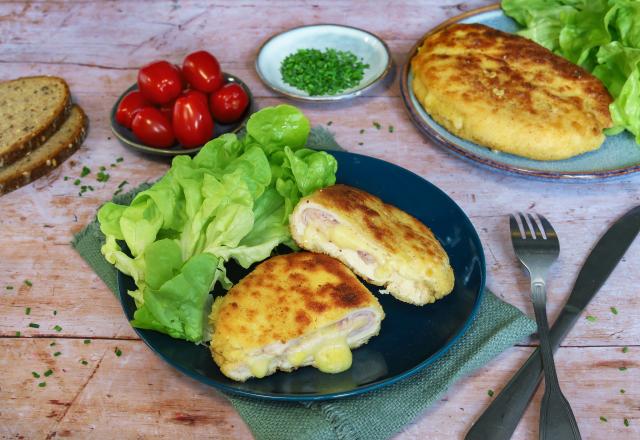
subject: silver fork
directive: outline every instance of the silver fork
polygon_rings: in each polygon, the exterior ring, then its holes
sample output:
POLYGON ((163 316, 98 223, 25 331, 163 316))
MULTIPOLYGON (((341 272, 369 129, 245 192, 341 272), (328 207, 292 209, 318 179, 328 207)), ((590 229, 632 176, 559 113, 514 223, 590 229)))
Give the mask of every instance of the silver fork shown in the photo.
POLYGON ((531 213, 526 215, 519 213, 522 229, 514 216, 510 214, 510 230, 513 247, 516 255, 529 272, 531 283, 531 293, 538 329, 545 380, 545 392, 542 400, 540 414, 539 436, 540 440, 564 440, 581 439, 577 424, 568 401, 561 392, 556 373, 550 341, 546 310, 546 287, 545 282, 548 270, 557 259, 560 251, 559 241, 555 230, 543 215, 539 215, 540 225, 531 213))

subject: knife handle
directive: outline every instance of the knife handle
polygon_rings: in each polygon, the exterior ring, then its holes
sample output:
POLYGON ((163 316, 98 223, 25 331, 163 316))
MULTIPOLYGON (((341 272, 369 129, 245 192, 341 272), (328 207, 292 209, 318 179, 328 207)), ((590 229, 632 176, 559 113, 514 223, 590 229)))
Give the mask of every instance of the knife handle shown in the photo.
MULTIPOLYGON (((509 440, 516 428, 537 388, 542 376, 542 365, 539 348, 537 347, 525 363, 493 401, 471 428, 467 434, 464 440, 509 440)), ((556 350, 577 319, 580 313, 578 309, 567 304, 550 330, 550 340, 553 350, 556 350)))

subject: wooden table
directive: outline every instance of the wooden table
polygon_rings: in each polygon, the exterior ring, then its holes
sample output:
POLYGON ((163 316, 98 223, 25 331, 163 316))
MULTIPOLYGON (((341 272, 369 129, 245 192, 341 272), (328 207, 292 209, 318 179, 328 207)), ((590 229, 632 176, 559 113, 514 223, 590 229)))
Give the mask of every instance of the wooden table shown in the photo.
MULTIPOLYGON (((89 135, 82 148, 52 174, 0 199, 0 438, 205 438, 251 438, 251 433, 232 407, 215 391, 180 374, 161 361, 136 337, 114 296, 69 245, 73 235, 92 219, 98 206, 110 198, 122 180, 130 182, 124 188, 161 176, 168 164, 135 154, 121 146, 110 133, 108 114, 117 96, 135 81, 138 67, 156 58, 180 62, 188 52, 204 48, 216 54, 224 69, 248 82, 260 107, 284 102, 260 83, 252 65, 260 43, 272 34, 302 24, 331 22, 359 26, 377 34, 389 44, 397 67, 403 65, 408 50, 425 31, 446 18, 489 2, 421 1, 394 2, 393 7, 365 2, 332 2, 262 1, 211 5, 207 2, 166 1, 144 2, 15 2, 0 2, 0 80, 39 74, 63 76, 69 83, 75 100, 86 110, 91 122, 89 135), (73 182, 87 165, 93 173, 83 179, 96 189, 79 197, 73 182), (108 167, 118 157, 123 157, 106 183, 97 183, 94 176, 100 166, 108 167), (34 379, 32 370, 41 374, 50 368, 54 374, 34 379)), ((562 252, 549 280, 550 316, 555 319, 590 248, 615 218, 640 201, 639 176, 610 182, 575 184, 534 181, 482 169, 458 159, 421 137, 409 120, 400 100, 397 73, 393 82, 345 104, 300 106, 314 124, 329 124, 339 143, 349 150, 390 161, 422 175, 449 194, 468 213, 483 242, 487 261, 488 287, 532 317, 527 278, 519 268, 508 239, 506 214, 516 210, 536 210, 550 218, 562 240, 562 252)), ((640 438, 640 303, 638 295, 640 244, 635 244, 588 308, 556 355, 559 376, 585 439, 640 438)), ((454 385, 441 400, 398 434, 399 439, 461 438, 491 399, 487 390, 498 392, 532 351, 533 341, 510 349, 477 372, 454 385)), ((514 438, 536 439, 540 391, 530 406, 514 438)))

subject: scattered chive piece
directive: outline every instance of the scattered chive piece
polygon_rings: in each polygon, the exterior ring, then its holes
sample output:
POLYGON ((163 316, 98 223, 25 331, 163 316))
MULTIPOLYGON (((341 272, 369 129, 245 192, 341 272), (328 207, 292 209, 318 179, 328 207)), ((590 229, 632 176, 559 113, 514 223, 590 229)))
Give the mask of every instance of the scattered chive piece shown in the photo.
POLYGON ((119 163, 123 161, 124 159, 122 157, 118 157, 116 160, 117 163, 119 163))
POLYGON ((44 371, 44 376, 47 377, 51 376, 53 373, 54 372, 51 369, 47 370, 45 373, 44 371))
POLYGON ((364 70, 370 66, 364 63, 354 54, 348 51, 342 51, 328 48, 323 51, 316 49, 301 49, 287 56, 281 63, 280 70, 284 82, 306 92, 311 96, 326 95, 335 95, 345 90, 358 85, 364 76, 364 70))
POLYGON ((597 318, 595 316, 589 315, 585 318, 589 321, 592 322, 598 321, 597 320, 597 318))
POLYGON ((31 311, 31 308, 30 307, 26 307, 25 309, 25 313, 26 315, 30 315, 31 311))
POLYGON ((35 323, 29 323, 29 325, 28 326, 32 328, 39 328, 40 326, 39 324, 35 323))
POLYGON ((118 186, 118 188, 122 188, 124 185, 128 184, 128 181, 125 180, 121 182, 118 186))
POLYGON ((618 313, 618 311, 616 307, 610 307, 611 312, 615 315, 619 314, 618 313))
POLYGON ((54 310, 53 313, 54 316, 57 315, 57 310, 54 310))
POLYGON ((624 418, 624 424, 627 428, 630 424, 629 421, 627 418, 624 418))
POLYGON ((376 129, 380 130, 381 128, 381 124, 376 121, 375 120, 372 124, 376 129))
POLYGON ((46 386, 46 382, 41 382, 37 385, 40 387, 41 387, 41 388, 46 386))
POLYGON ((57 345, 56 344, 55 342, 52 342, 48 345, 53 346, 57 345))
POLYGON ((110 166, 110 167, 114 167, 114 169, 117 165, 115 163, 111 163, 110 166))
POLYGON ((621 353, 627 353, 628 351, 628 347, 626 346, 624 347, 623 347, 621 351, 623 352, 621 353))
POLYGON ((389 125, 388 129, 389 133, 393 133, 394 131, 394 126, 390 125, 389 125))
POLYGON ((98 182, 106 182, 108 181, 110 176, 109 174, 104 172, 105 171, 101 171, 97 174, 97 178, 96 176, 98 182))
POLYGON ((331 126, 333 122, 334 121, 328 121, 327 124, 329 126, 331 126))
POLYGON ((60 332, 62 329, 62 327, 58 325, 57 325, 52 328, 58 332, 60 332))
POLYGON ((84 342, 84 344, 90 344, 91 342, 91 340, 90 339, 86 339, 82 342, 84 342))
POLYGON ((22 336, 21 335, 21 332, 20 331, 16 331, 16 332, 15 336, 18 337, 22 336))
POLYGON ((627 367, 626 367, 622 366, 624 367, 619 367, 619 370, 622 371, 626 371, 627 369, 627 367))
POLYGON ((100 171, 104 171, 106 170, 105 166, 100 166, 99 169, 100 171))
POLYGON ((7 289, 5 290, 12 290, 15 288, 11 285, 7 285, 5 288, 7 289))
POLYGON ((362 146, 363 144, 363 142, 359 142, 358 145, 362 146))
POLYGON ((70 178, 68 176, 64 176, 64 179, 62 180, 66 181, 70 178))
POLYGON ((32 374, 34 378, 40 378, 40 374, 34 371, 33 370, 32 374))
POLYGON ((56 352, 52 355, 55 357, 59 356, 60 354, 61 356, 61 352, 56 352))
POLYGON ((80 185, 81 181, 80 179, 76 179, 74 182, 74 185, 80 185))
POLYGON ((84 166, 81 172, 80 177, 84 177, 91 173, 90 172, 92 171, 86 166, 84 166))
POLYGON ((620 394, 625 394, 625 390, 623 389, 618 390, 620 391, 620 394))
POLYGON ((122 352, 117 346, 114 351, 115 355, 119 357, 122 355, 122 352))
POLYGON ((490 389, 487 392, 488 396, 493 397, 494 393, 494 391, 490 389))
POLYGON ((606 417, 602 416, 600 416, 600 421, 605 422, 607 422, 608 421, 606 417))
POLYGON ((84 365, 88 365, 88 362, 86 360, 82 359, 80 362, 84 365))
POLYGON ((24 284, 28 286, 28 287, 32 287, 32 285, 33 285, 31 281, 27 279, 25 279, 24 282, 24 284))
POLYGON ((365 129, 360 129, 360 132, 358 133, 363 134, 365 133, 365 129))

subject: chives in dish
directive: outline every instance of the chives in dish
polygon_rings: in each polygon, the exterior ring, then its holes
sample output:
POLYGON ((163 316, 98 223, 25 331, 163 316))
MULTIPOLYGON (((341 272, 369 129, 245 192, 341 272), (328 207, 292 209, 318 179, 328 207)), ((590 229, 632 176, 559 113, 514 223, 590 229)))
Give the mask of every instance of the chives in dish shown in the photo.
POLYGON ((628 347, 626 346, 624 347, 623 347, 621 351, 623 352, 621 353, 627 353, 628 351, 628 347))
POLYGON ((81 172, 80 177, 84 177, 88 175, 91 171, 87 166, 83 166, 83 168, 81 172))
POLYGON ((114 352, 118 358, 119 357, 122 355, 122 352, 117 346, 114 351, 114 352))
POLYGON ((54 330, 58 332, 60 332, 62 329, 62 327, 58 325, 57 325, 53 327, 54 330))
POLYGON ((616 307, 610 307, 611 312, 615 315, 619 314, 618 313, 618 311, 616 307))
POLYGON ((30 307, 26 307, 25 309, 25 313, 26 315, 30 315, 31 311, 31 308, 30 307))
POLYGON ((606 417, 602 416, 600 416, 600 421, 605 422, 607 422, 608 421, 606 417))
POLYGON ((61 352, 57 351, 59 352, 56 352, 52 355, 55 357, 60 356, 61 354, 61 352))
POLYGON ((29 287, 32 287, 33 284, 32 283, 30 280, 26 279, 25 281, 24 279, 24 284, 29 287))
POLYGON ((589 321, 592 322, 596 322, 597 320, 597 318, 595 316, 589 315, 585 318, 589 321))
POLYGON ((46 382, 41 382, 37 385, 40 387, 41 387, 41 388, 46 386, 46 382))
POLYGON ((51 376, 53 374, 53 370, 50 369, 44 372, 44 376, 47 377, 51 376))
POLYGON ((40 378, 40 374, 34 371, 33 370, 32 374, 34 378, 40 378))
POLYGON ((29 323, 29 325, 28 326, 32 328, 39 328, 40 326, 39 324, 35 323, 29 323))
POLYGON ((88 344, 92 343, 91 342, 91 341, 90 339, 86 339, 83 341, 85 345, 88 344))
POLYGON ((347 89, 357 86, 364 77, 364 70, 370 67, 350 51, 342 51, 328 48, 323 51, 316 49, 301 49, 285 58, 282 63, 280 69, 284 82, 306 92, 311 96, 326 95, 335 95, 347 89))

